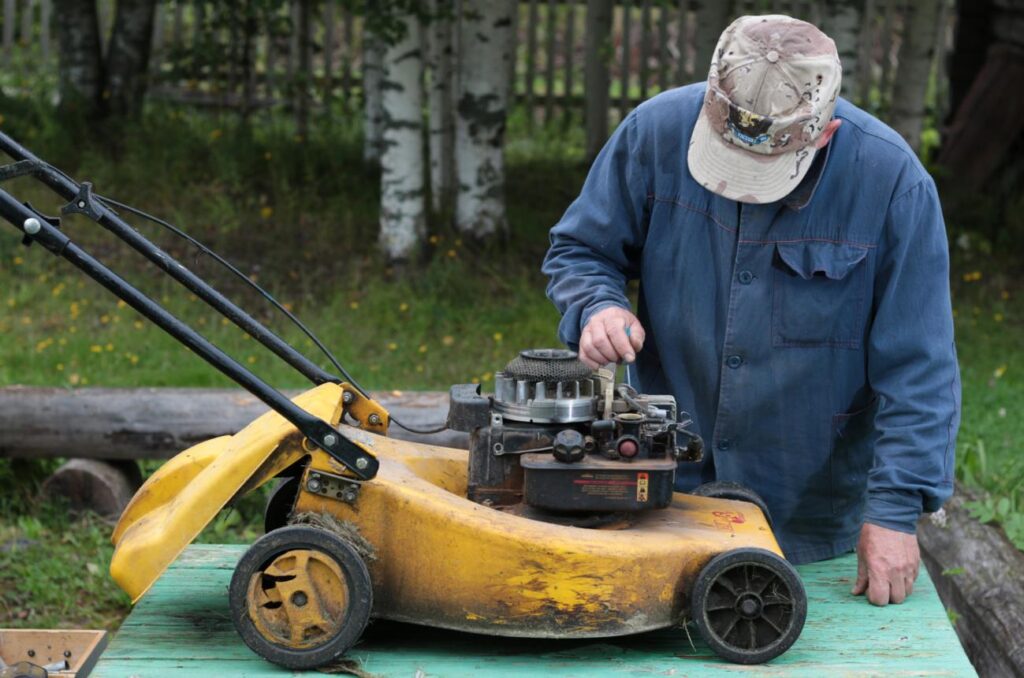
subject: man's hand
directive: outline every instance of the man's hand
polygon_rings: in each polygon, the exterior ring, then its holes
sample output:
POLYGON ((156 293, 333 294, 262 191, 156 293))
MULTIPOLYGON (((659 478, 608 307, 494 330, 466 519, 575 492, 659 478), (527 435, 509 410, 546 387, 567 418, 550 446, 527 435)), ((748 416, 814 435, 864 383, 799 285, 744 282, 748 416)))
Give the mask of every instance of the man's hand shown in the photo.
POLYGON ((635 354, 642 349, 645 337, 645 331, 636 317, 628 310, 615 306, 611 306, 597 312, 590 318, 581 335, 579 356, 581 361, 593 369, 609 363, 616 363, 622 361, 629 363, 635 361, 635 354))
POLYGON ((866 591, 868 600, 874 605, 884 606, 891 602, 899 605, 913 592, 913 585, 919 573, 920 554, 916 535, 892 530, 866 522, 862 527, 857 549, 858 565, 857 579, 851 593, 855 595, 863 595, 866 591))

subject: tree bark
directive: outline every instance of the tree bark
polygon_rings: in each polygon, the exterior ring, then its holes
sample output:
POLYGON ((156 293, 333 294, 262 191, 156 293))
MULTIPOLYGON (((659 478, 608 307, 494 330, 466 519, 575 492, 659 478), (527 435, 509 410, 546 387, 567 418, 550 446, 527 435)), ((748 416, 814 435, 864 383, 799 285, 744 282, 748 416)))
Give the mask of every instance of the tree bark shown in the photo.
POLYGON ((118 116, 135 117, 141 113, 148 77, 149 59, 151 51, 156 0, 118 0, 107 63, 107 77, 108 103, 110 112, 118 116))
POLYGON ((933 60, 939 4, 939 0, 917 0, 907 3, 905 10, 905 22, 899 55, 898 68, 893 88, 891 118, 891 126, 901 134, 915 152, 920 148, 925 108, 925 97, 933 60))
POLYGON ((585 25, 584 88, 585 95, 584 112, 586 136, 586 156, 588 161, 593 160, 598 154, 608 138, 609 130, 608 114, 610 103, 609 85, 610 87, 609 62, 611 55, 611 37, 613 0, 587 0, 585 25))
POLYGON ((379 166, 381 159, 382 108, 382 93, 383 63, 385 46, 382 40, 368 29, 363 31, 363 49, 362 82, 364 105, 364 134, 363 157, 365 163, 372 166, 379 166))
POLYGON ((434 213, 440 213, 449 205, 454 179, 454 91, 454 62, 452 32, 452 22, 454 6, 453 0, 432 0, 432 13, 429 28, 428 68, 431 76, 428 96, 429 116, 429 140, 431 205, 434 213))
POLYGON ((104 80, 99 21, 95 2, 79 0, 54 0, 56 19, 55 23, 59 63, 59 94, 61 111, 93 115, 97 113, 101 98, 104 80))
POLYGON ((455 211, 455 223, 459 231, 477 238, 483 238, 507 229, 504 189, 505 173, 503 151, 507 111, 511 93, 511 84, 506 76, 511 58, 513 16, 518 4, 513 0, 494 0, 476 5, 461 14, 459 27, 461 55, 459 61, 459 91, 456 110, 456 141, 455 152, 458 182, 455 211))
POLYGON ((415 256, 424 237, 426 208, 424 185, 424 148, 422 72, 423 68, 421 28, 419 19, 411 14, 396 18, 402 25, 401 33, 385 50, 382 86, 382 125, 380 243, 387 257, 393 261, 409 260, 415 256))
POLYGON ((860 37, 864 0, 828 0, 826 4, 822 29, 835 42, 842 67, 842 88, 845 95, 852 100, 857 100, 860 91, 859 82, 860 37))
POLYGON ((697 0, 695 8, 696 29, 695 34, 695 44, 694 79, 698 81, 706 79, 710 66, 714 50, 723 31, 728 25, 730 3, 719 0, 697 0))

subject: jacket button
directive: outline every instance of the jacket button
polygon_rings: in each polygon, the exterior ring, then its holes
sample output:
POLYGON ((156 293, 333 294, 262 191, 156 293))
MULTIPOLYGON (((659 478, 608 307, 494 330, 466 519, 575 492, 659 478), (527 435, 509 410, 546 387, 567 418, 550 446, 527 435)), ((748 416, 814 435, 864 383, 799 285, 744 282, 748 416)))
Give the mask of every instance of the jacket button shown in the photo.
POLYGON ((754 277, 751 271, 747 270, 743 270, 738 273, 738 278, 740 283, 746 285, 751 283, 754 277))
POLYGON ((738 368, 742 364, 743 360, 741 356, 737 355, 732 355, 727 358, 726 362, 727 366, 733 369, 738 368))
POLYGON ((717 448, 722 451, 730 449, 731 443, 730 439, 722 439, 718 441, 717 448))

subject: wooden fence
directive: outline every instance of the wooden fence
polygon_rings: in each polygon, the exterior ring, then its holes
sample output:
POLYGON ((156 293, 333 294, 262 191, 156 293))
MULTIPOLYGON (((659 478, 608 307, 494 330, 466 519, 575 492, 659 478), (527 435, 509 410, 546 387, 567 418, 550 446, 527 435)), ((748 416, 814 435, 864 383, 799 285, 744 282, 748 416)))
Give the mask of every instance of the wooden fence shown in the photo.
MULTIPOLYGON (((298 26, 299 1, 286 2, 275 22, 286 30, 271 30, 268 23, 259 23, 252 39, 249 68, 241 69, 234 59, 197 68, 187 76, 181 74, 181 56, 205 40, 219 42, 224 54, 230 54, 239 38, 239 25, 210 29, 210 18, 202 13, 209 5, 185 0, 160 1, 153 40, 151 96, 199 105, 252 109, 291 104, 302 88, 316 105, 341 103, 355 108, 360 100, 362 63, 362 19, 332 0, 317 4, 308 39, 312 47, 309 72, 299 72, 301 37, 289 27, 298 26)), ((707 63, 697 63, 696 41, 700 32, 721 28, 698 26, 697 0, 615 0, 607 48, 600 53, 608 68, 610 106, 619 116, 658 91, 705 78, 707 63)), ((581 115, 584 99, 586 0, 530 0, 520 3, 514 76, 515 96, 530 113, 531 120, 549 121, 581 115)), ((861 17, 852 54, 857 58, 849 80, 859 83, 843 93, 875 112, 886 112, 901 39, 906 0, 861 0, 861 17)), ((30 83, 57 82, 36 77, 38 72, 55 73, 56 59, 51 30, 52 0, 3 0, 1 61, 5 71, 17 64, 30 83)), ((830 10, 837 3, 796 0, 730 0, 729 17, 752 13, 780 12, 806 19, 829 31, 830 10)), ((952 42, 951 0, 945 0, 935 30, 935 87, 929 88, 930 106, 941 116, 945 107, 944 63, 952 42)), ((99 0, 101 26, 110 31, 115 0, 99 0)))

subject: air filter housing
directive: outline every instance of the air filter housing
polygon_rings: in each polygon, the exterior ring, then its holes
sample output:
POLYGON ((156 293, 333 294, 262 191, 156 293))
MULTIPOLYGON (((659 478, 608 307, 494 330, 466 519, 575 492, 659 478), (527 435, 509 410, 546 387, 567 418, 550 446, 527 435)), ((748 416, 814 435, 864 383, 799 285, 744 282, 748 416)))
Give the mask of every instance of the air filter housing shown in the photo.
POLYGON ((595 384, 592 370, 579 361, 575 352, 562 349, 532 349, 523 351, 495 376, 495 392, 493 402, 493 410, 509 420, 533 423, 568 423, 590 421, 596 417, 595 384))

